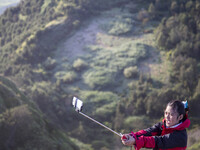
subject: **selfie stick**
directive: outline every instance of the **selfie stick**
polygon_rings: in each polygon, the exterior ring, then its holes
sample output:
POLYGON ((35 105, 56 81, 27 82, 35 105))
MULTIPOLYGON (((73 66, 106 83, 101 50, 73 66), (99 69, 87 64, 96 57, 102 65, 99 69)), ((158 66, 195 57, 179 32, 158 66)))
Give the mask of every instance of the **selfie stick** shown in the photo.
POLYGON ((112 132, 121 137, 122 135, 118 133, 106 126, 92 118, 81 112, 78 113, 80 114, 91 120, 105 128, 112 132))
POLYGON ((81 112, 82 110, 83 102, 77 98, 75 97, 74 96, 72 103, 72 104, 75 108, 78 113, 89 119, 103 127, 107 129, 117 135, 121 137, 122 137, 122 134, 121 133, 117 133, 117 132, 113 130, 99 122, 85 114, 81 112))

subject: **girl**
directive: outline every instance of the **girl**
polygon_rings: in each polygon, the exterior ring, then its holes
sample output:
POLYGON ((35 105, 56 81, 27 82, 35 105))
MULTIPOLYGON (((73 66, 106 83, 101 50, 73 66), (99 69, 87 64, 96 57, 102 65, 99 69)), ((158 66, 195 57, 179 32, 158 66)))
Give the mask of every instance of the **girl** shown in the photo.
POLYGON ((156 124, 150 128, 144 129, 146 130, 141 130, 135 133, 125 134, 123 135, 121 139, 123 144, 129 146, 130 146, 134 145, 136 150, 138 150, 144 147, 145 148, 152 148, 155 150, 163 150, 161 149, 170 150, 186 150, 187 146, 187 135, 186 128, 188 128, 190 124, 190 120, 187 117, 188 110, 187 105, 187 101, 186 103, 182 103, 182 102, 178 100, 174 100, 174 101, 169 102, 166 107, 164 114, 164 118, 163 121, 156 124), (187 112, 184 111, 187 110, 187 112))

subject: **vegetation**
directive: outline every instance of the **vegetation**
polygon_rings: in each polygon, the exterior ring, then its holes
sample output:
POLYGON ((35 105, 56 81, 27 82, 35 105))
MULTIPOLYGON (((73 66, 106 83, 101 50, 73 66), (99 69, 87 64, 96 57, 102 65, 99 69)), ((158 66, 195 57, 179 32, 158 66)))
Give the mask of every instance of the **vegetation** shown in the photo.
POLYGON ((125 68, 123 73, 125 74, 123 75, 127 78, 136 77, 138 76, 138 69, 135 65, 135 67, 131 67, 125 68))
POLYGON ((8 8, 0 17, 0 74, 0 125, 1 135, 0 146, 4 149, 15 149, 19 150, 28 149, 91 149, 97 149, 106 150, 115 147, 122 147, 113 135, 106 130, 81 117, 71 109, 71 100, 74 94, 84 101, 84 111, 93 117, 115 130, 123 133, 145 128, 160 120, 165 106, 170 99, 188 100, 191 111, 189 115, 192 122, 189 131, 189 140, 188 149, 199 149, 199 137, 194 134, 199 131, 199 112, 198 114, 200 95, 200 43, 200 28, 199 21, 200 0, 154 0, 146 1, 136 0, 132 1, 128 0, 28 0, 20 2, 18 6, 8 8), (100 16, 104 18, 104 22, 100 24, 100 31, 95 36, 95 42, 84 43, 83 49, 79 55, 67 49, 68 55, 58 54, 63 47, 64 40, 69 38, 84 27, 86 22, 100 16), (12 82, 2 76, 6 76, 14 81, 16 85, 12 82), (160 70, 159 65, 164 69, 160 70))
POLYGON ((86 84, 87 84, 92 88, 96 89, 94 88, 103 89, 117 84, 116 83, 115 81, 119 76, 125 67, 132 65, 136 65, 141 58, 145 58, 147 55, 147 46, 143 44, 139 43, 129 42, 125 42, 119 47, 115 47, 114 45, 108 49, 104 49, 103 47, 97 47, 91 46, 86 50, 93 51, 92 56, 89 63, 91 68, 87 71, 86 71, 83 77, 86 84), (94 48, 99 50, 94 50, 94 48))
POLYGON ((122 13, 125 14, 120 16, 121 15, 119 15, 115 17, 106 24, 103 26, 104 30, 109 34, 119 36, 117 35, 121 35, 129 33, 133 30, 133 23, 134 25, 133 17, 129 14, 128 13, 126 14, 122 13))
POLYGON ((0 103, 1 107, 0 122, 0 126, 1 136, 0 145, 2 149, 15 149, 19 150, 24 149, 33 149, 37 150, 42 149, 62 149, 60 150, 69 149, 73 150, 75 149, 79 149, 67 136, 65 133, 63 133, 50 121, 45 116, 38 108, 35 103, 22 94, 16 87, 14 83, 3 77, 0 77, 0 103))
POLYGON ((78 71, 80 71, 87 67, 88 65, 85 61, 81 59, 77 59, 73 64, 73 67, 78 71))

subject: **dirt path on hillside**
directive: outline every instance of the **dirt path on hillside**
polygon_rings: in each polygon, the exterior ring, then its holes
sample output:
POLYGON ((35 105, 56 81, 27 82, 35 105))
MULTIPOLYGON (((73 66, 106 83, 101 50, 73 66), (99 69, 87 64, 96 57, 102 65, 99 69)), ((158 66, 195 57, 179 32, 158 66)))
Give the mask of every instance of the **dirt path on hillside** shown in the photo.
POLYGON ((65 57, 70 59, 67 59, 71 62, 77 58, 83 56, 87 53, 84 49, 87 45, 92 45, 96 44, 97 39, 96 38, 98 33, 104 33, 104 32, 100 26, 108 20, 109 19, 104 16, 101 16, 91 19, 83 24, 81 28, 77 31, 60 46, 58 53, 56 57, 59 58, 63 58, 65 57))

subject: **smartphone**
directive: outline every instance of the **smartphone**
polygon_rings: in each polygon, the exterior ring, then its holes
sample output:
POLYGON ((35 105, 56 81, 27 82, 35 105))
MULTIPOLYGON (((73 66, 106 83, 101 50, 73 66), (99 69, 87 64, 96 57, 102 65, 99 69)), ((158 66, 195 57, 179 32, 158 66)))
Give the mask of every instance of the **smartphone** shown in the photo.
POLYGON ((81 100, 76 97, 73 97, 72 104, 74 108, 75 106, 75 110, 78 112, 81 112, 82 111, 83 103, 81 100))

